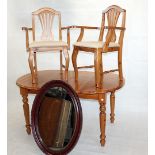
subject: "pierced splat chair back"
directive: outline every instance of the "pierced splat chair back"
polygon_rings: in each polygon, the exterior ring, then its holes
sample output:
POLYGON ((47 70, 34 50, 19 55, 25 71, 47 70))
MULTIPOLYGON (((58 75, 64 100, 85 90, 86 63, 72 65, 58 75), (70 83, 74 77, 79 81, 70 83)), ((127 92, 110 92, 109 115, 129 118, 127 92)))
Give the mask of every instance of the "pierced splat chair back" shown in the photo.
POLYGON ((37 20, 39 20, 41 27, 41 33, 40 40, 45 41, 50 41, 48 40, 53 41, 54 39, 54 33, 53 28, 54 22, 54 18, 57 17, 58 21, 58 29, 59 35, 58 37, 60 42, 62 40, 61 23, 61 16, 60 12, 55 10, 51 8, 42 8, 38 10, 33 12, 32 15, 32 29, 33 41, 36 41, 36 25, 38 26, 38 23, 36 24, 37 20))
POLYGON ((107 8, 107 9, 103 11, 102 18, 101 29, 99 39, 99 41, 102 41, 103 39, 104 31, 106 27, 108 27, 108 32, 107 32, 105 40, 106 40, 105 45, 109 46, 110 41, 115 43, 117 39, 116 32, 117 29, 121 30, 120 33, 118 40, 119 45, 121 46, 123 42, 124 33, 125 27, 126 11, 126 10, 119 7, 120 6, 113 5, 107 8), (117 22, 119 21, 120 23, 117 22), (118 25, 119 23, 119 27, 118 25), (106 24, 107 22, 107 25, 106 24))

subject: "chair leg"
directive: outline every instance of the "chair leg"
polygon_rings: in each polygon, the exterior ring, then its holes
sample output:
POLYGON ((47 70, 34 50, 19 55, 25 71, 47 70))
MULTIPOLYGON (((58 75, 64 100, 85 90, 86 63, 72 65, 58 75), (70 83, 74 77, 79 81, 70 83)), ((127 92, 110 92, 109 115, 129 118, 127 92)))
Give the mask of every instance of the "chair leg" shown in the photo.
POLYGON ((78 49, 74 47, 72 57, 72 62, 75 74, 75 90, 76 90, 80 89, 78 87, 78 72, 77 61, 78 49))
POLYGON ((118 63, 119 77, 120 81, 123 81, 123 77, 122 64, 122 50, 121 48, 118 52, 118 63))
POLYGON ((34 68, 35 78, 37 82, 38 73, 37 75, 37 63, 36 52, 34 52, 34 68))
POLYGON ((114 114, 115 106, 115 92, 111 92, 110 97, 110 107, 111 111, 110 116, 111 123, 114 123, 115 117, 115 112, 114 114))
POLYGON ((97 50, 94 54, 94 59, 95 73, 95 80, 96 88, 102 88, 103 84, 103 73, 102 58, 102 51, 101 50, 97 50))
POLYGON ((69 56, 68 51, 69 50, 65 49, 62 51, 64 52, 65 60, 65 80, 68 81, 68 75, 69 61, 69 56))
POLYGON ((36 80, 34 68, 34 63, 33 65, 34 61, 33 63, 34 59, 34 53, 31 49, 29 52, 29 56, 28 60, 31 73, 32 79, 32 83, 35 84, 36 84, 36 80))
POLYGON ((106 94, 99 94, 99 98, 100 110, 100 132, 101 130, 100 140, 101 146, 104 146, 105 144, 106 135, 105 137, 106 122, 106 94))
POLYGON ((62 50, 60 50, 60 73, 62 74, 63 67, 62 66, 62 62, 63 64, 62 59, 62 50))

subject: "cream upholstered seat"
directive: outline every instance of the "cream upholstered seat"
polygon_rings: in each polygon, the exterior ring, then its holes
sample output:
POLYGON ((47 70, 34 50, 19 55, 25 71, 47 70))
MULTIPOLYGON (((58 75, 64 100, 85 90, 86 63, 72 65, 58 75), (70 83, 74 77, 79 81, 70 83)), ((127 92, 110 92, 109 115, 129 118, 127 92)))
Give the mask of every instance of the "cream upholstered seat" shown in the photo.
MULTIPOLYGON (((85 41, 87 42, 81 41, 83 42, 78 42, 74 43, 74 46, 86 47, 91 48, 103 48, 104 44, 104 42, 100 41, 85 41)), ((119 44, 114 42, 110 42, 109 44, 109 48, 117 47, 121 46, 119 44)))
POLYGON ((32 48, 45 48, 43 47, 49 48, 53 48, 64 47, 68 47, 68 44, 66 42, 60 41, 35 41, 31 43, 30 43, 29 47, 32 48))

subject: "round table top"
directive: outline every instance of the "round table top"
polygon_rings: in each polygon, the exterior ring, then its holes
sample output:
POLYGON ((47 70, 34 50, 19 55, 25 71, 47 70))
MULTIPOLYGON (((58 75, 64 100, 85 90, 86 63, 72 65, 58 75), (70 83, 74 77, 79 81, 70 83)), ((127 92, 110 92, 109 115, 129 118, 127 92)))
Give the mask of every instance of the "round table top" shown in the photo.
MULTIPOLYGON (((38 71, 38 83, 36 84, 32 84, 31 75, 30 73, 22 76, 18 79, 17 80, 16 84, 21 88, 24 88, 29 90, 30 91, 35 92, 39 91, 42 86, 47 82, 53 80, 61 80, 65 81, 63 75, 64 74, 61 74, 59 70, 45 70, 41 71, 38 71)), ((84 95, 94 95, 98 93, 96 93, 94 72, 82 71, 80 71, 79 74, 79 86, 78 95, 81 95, 81 97, 84 95)), ((124 84, 124 79, 123 81, 119 81, 119 75, 113 72, 111 72, 109 73, 104 74, 103 81, 103 92, 112 92, 121 88, 124 84)), ((75 90, 75 80, 74 71, 69 71, 68 75, 68 79, 67 83, 70 84, 75 90)))

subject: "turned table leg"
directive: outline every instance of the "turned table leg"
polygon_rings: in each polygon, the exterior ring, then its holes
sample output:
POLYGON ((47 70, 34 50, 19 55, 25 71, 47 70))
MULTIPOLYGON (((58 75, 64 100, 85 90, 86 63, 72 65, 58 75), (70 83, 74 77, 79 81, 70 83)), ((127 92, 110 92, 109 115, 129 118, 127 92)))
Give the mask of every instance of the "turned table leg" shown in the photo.
POLYGON ((111 111, 110 116, 111 123, 114 123, 115 117, 115 112, 114 114, 115 106, 115 92, 111 92, 110 99, 110 107, 111 111))
POLYGON ((28 96, 28 91, 26 89, 22 88, 20 88, 20 93, 23 99, 22 98, 23 103, 23 107, 25 119, 26 124, 25 127, 26 125, 26 130, 28 134, 31 134, 31 129, 30 120, 29 111, 28 96))
POLYGON ((106 94, 99 94, 99 98, 100 110, 100 132, 101 130, 100 140, 101 146, 104 146, 105 144, 105 140, 106 136, 105 135, 106 121, 106 94))

